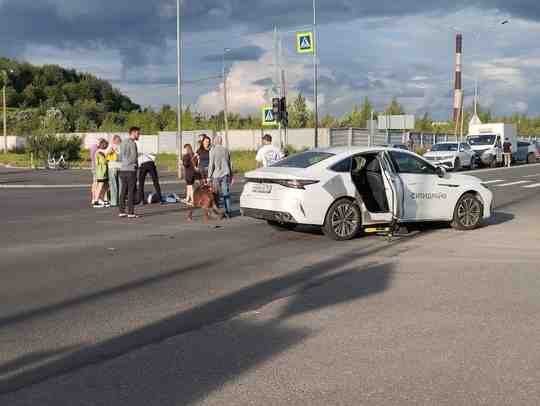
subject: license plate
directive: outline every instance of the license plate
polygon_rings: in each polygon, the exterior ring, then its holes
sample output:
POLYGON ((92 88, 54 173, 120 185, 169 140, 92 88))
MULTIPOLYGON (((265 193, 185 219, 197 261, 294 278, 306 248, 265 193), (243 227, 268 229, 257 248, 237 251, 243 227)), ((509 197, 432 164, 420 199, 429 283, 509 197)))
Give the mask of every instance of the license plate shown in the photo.
POLYGON ((252 191, 255 193, 259 193, 270 194, 272 191, 272 185, 268 184, 254 184, 252 188, 252 191))

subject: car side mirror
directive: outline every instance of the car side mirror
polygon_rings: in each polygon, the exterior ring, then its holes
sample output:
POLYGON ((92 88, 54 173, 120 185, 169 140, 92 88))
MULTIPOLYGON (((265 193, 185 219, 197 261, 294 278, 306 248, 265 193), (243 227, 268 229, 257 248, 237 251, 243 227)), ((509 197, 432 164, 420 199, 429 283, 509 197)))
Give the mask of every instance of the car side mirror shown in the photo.
POLYGON ((446 176, 447 172, 445 168, 441 166, 438 166, 436 169, 436 173, 438 177, 443 178, 446 176))

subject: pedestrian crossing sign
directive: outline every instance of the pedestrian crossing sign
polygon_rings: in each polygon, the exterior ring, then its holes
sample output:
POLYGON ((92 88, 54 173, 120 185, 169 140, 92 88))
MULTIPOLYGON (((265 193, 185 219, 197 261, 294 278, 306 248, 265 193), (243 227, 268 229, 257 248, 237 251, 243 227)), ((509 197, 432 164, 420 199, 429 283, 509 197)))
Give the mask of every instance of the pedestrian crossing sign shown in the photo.
POLYGON ((264 106, 262 110, 262 120, 263 126, 273 126, 277 124, 276 120, 275 119, 272 106, 264 106))
POLYGON ((314 53, 314 37, 313 32, 298 32, 297 35, 297 52, 300 53, 314 53))

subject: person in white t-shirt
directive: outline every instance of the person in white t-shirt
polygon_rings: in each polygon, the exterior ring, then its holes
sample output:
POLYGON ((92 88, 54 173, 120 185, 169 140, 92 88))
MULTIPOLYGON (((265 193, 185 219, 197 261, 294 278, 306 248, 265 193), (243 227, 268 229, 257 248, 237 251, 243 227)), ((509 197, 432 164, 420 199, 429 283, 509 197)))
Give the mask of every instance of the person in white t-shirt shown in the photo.
POLYGON ((281 150, 272 144, 272 138, 269 134, 265 134, 262 139, 263 146, 259 150, 256 157, 256 160, 259 165, 263 167, 268 167, 283 159, 284 155, 281 150))
POLYGON ((159 202, 163 201, 159 180, 159 176, 155 162, 156 156, 148 153, 144 153, 141 143, 137 141, 137 145, 139 154, 138 159, 138 164, 139 174, 137 195, 135 204, 148 204, 145 200, 144 185, 145 187, 146 178, 148 174, 151 176, 157 197, 159 202))

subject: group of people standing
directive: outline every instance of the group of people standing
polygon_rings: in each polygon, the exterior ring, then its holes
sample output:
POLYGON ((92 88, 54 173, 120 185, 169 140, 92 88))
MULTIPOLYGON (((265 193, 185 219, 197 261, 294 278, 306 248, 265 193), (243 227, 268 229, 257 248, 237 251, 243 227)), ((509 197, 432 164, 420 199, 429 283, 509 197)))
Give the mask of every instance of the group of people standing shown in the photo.
POLYGON ((119 207, 120 217, 138 218, 134 209, 135 205, 146 203, 144 189, 146 178, 150 174, 154 184, 156 200, 162 203, 162 197, 158 174, 154 156, 150 154, 139 153, 140 148, 138 144, 141 130, 137 127, 131 127, 128 139, 123 141, 120 136, 115 135, 110 143, 104 139, 100 139, 90 150, 92 165, 93 180, 92 189, 92 207, 96 208, 113 207, 119 207))
POLYGON ((233 182, 233 167, 230 152, 223 144, 223 140, 221 136, 216 136, 213 141, 205 133, 199 137, 198 148, 195 152, 191 144, 185 144, 182 157, 187 187, 187 195, 184 203, 190 205, 194 205, 194 190, 196 183, 207 184, 211 184, 215 193, 218 197, 218 205, 224 209, 226 218, 230 218, 232 214, 230 189, 233 182))
MULTIPOLYGON (((156 202, 163 202, 157 169, 154 155, 142 153, 139 143, 140 131, 139 127, 132 127, 126 140, 115 134, 110 143, 102 138, 90 149, 93 176, 92 193, 92 208, 118 207, 120 217, 139 218, 135 213, 135 205, 146 203, 144 189, 146 178, 150 174, 154 185, 156 202)), ((190 143, 184 146, 182 159, 187 187, 186 198, 182 201, 188 205, 195 205, 194 190, 197 185, 211 185, 217 198, 218 205, 223 208, 225 217, 230 218, 232 214, 231 197, 231 186, 233 182, 233 167, 230 151, 225 147, 221 136, 216 136, 213 140, 205 134, 199 136, 197 151, 190 143)), ((267 167, 284 158, 280 149, 272 145, 272 136, 266 135, 262 139, 263 145, 256 157, 259 166, 267 167)))

